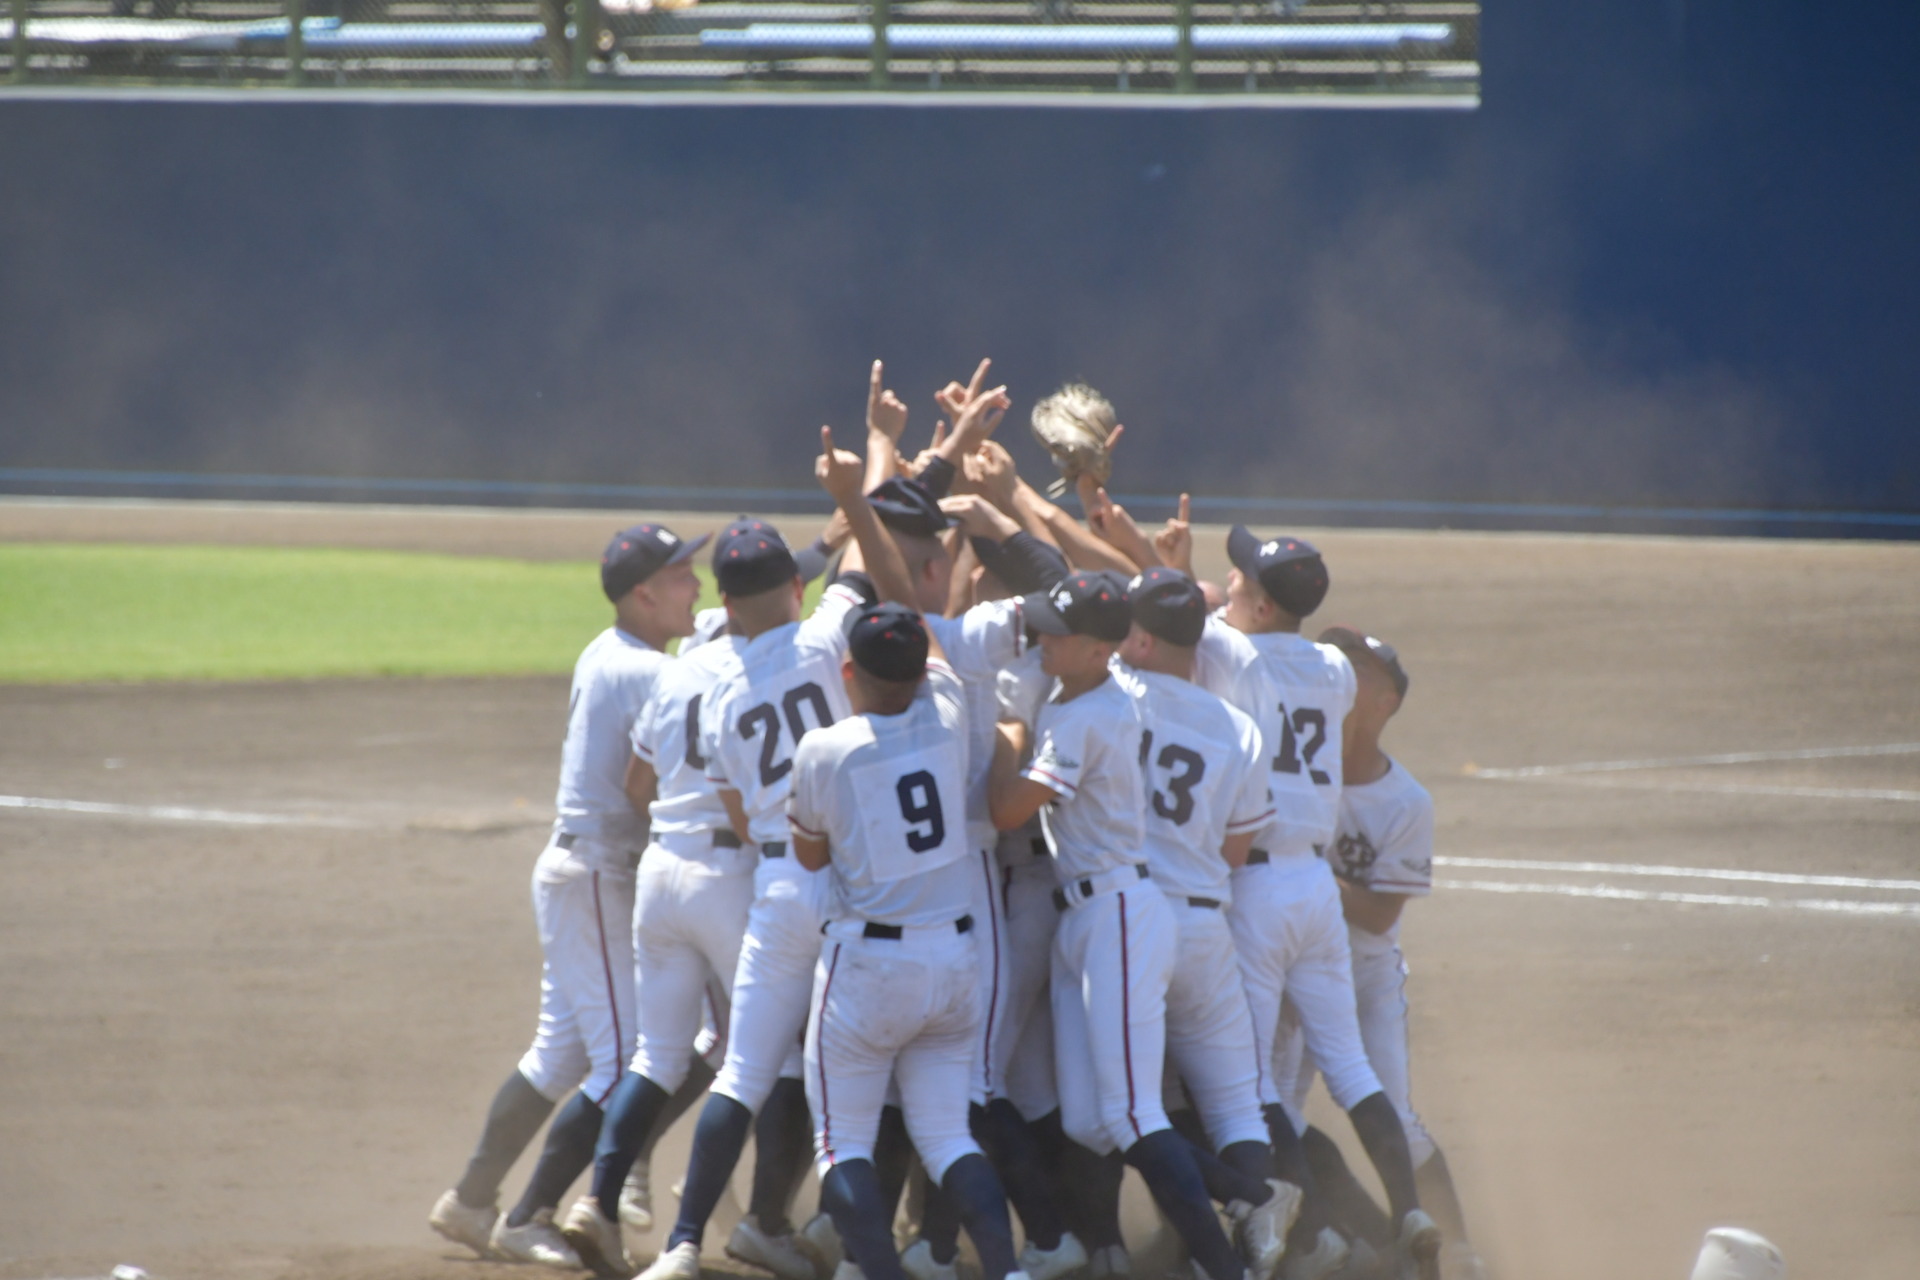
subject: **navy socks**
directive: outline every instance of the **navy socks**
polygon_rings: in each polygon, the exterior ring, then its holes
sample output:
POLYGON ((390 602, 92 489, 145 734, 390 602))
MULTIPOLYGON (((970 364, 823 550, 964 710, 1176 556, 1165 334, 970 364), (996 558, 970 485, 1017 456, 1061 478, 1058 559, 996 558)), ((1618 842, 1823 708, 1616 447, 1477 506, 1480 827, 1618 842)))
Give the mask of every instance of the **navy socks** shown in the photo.
POLYGON ((576 1092, 555 1117, 549 1129, 546 1143, 522 1199, 508 1215, 508 1226, 523 1226, 538 1210, 557 1208, 560 1198, 592 1161, 603 1120, 602 1109, 584 1095, 576 1092))
POLYGON ((554 1110, 555 1103, 536 1091, 517 1068, 502 1084, 492 1101, 478 1146, 455 1190, 461 1203, 480 1209, 494 1204, 506 1174, 554 1110))

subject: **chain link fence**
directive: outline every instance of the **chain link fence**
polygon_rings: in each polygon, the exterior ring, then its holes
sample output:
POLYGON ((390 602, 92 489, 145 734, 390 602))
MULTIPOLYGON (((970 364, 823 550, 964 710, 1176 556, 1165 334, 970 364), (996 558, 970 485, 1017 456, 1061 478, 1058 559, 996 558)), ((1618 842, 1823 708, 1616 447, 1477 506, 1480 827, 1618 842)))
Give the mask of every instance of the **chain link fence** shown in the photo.
POLYGON ((9 6, 0 47, 10 84, 155 84, 622 89, 666 91, 875 91, 923 95, 1007 92, 1160 96, 1337 95, 1463 106, 1477 101, 1479 5, 1461 0, 1351 3, 1292 0, 796 0, 174 0, 0 0, 9 6))

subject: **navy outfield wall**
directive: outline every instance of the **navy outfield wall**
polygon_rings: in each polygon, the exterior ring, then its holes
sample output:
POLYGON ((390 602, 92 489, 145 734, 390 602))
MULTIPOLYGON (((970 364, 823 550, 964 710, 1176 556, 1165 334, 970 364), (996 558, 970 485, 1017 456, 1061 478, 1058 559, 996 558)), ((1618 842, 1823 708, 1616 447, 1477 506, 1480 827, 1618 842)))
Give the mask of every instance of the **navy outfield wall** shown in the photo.
POLYGON ((1812 5, 1769 0, 1492 0, 1483 19, 1484 105, 1479 111, 1181 111, 417 103, 0 99, 0 488, 40 492, 79 484, 20 479, 31 468, 646 485, 803 486, 822 420, 857 428, 866 360, 881 355, 926 430, 930 389, 989 352, 1024 403, 1072 376, 1108 391, 1130 426, 1121 478, 1129 491, 1400 501, 1758 507, 1920 513, 1920 18, 1911 4, 1812 5))

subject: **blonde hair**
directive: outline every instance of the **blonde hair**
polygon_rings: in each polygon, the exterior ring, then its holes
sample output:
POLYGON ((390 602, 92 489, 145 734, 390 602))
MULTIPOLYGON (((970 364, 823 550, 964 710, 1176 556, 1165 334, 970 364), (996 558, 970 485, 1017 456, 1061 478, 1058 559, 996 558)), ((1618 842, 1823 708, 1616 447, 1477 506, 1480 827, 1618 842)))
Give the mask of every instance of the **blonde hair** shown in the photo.
POLYGON ((1078 428, 1092 434, 1097 441, 1104 443, 1111 434, 1118 421, 1114 406, 1101 393, 1087 384, 1074 381, 1035 403, 1031 413, 1033 429, 1045 439, 1050 429, 1065 428, 1078 428))

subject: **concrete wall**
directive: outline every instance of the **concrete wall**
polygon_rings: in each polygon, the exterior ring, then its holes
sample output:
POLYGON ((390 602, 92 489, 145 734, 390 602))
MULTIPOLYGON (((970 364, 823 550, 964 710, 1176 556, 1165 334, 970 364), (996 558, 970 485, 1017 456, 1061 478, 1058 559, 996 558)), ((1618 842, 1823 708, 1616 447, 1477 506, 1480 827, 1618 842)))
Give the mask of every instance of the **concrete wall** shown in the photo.
POLYGON ((407 104, 0 99, 0 465, 687 485, 801 486, 820 421, 857 426, 867 360, 882 355, 926 429, 931 387, 989 353, 1024 403, 1073 376, 1106 389, 1130 426, 1121 488, 1267 497, 1785 507, 1920 512, 1920 20, 1910 4, 1820 6, 1776 0, 1491 0, 1484 19, 1485 105, 1475 113, 407 104))

